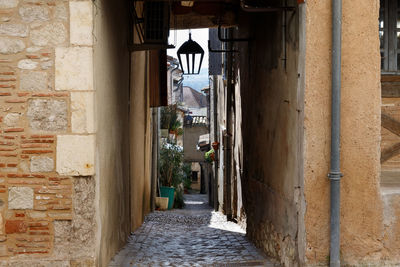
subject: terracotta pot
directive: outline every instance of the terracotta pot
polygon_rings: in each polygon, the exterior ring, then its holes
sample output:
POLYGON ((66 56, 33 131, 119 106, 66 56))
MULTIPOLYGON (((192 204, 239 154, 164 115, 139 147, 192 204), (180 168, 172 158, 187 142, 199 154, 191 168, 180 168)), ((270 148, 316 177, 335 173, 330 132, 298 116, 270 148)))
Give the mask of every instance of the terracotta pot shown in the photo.
POLYGON ((212 146, 214 150, 218 150, 219 148, 219 142, 214 142, 213 141, 212 146))

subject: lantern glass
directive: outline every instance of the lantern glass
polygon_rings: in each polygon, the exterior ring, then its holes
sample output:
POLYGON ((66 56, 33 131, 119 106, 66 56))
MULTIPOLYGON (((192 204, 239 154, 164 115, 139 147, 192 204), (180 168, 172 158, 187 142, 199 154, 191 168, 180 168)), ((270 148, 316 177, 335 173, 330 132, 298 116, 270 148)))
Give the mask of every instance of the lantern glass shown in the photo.
POLYGON ((183 74, 188 75, 195 74, 199 74, 204 55, 204 51, 199 44, 191 39, 191 34, 189 34, 189 40, 184 43, 177 51, 178 59, 180 63, 183 74))

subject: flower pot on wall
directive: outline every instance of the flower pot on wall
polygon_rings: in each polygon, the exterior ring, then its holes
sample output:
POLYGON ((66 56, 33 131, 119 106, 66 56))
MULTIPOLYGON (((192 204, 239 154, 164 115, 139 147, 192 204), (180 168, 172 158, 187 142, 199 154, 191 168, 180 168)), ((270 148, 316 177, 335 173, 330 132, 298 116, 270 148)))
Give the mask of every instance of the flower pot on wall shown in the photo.
POLYGON ((211 150, 205 153, 205 159, 206 161, 211 163, 211 162, 215 161, 215 153, 214 149, 211 149, 211 150))
POLYGON ((218 150, 219 148, 219 142, 214 142, 213 141, 212 146, 214 150, 218 150))
POLYGON ((169 210, 172 209, 174 201, 174 196, 175 188, 173 187, 169 187, 161 186, 160 189, 160 193, 161 197, 169 198, 168 199, 168 208, 169 210))

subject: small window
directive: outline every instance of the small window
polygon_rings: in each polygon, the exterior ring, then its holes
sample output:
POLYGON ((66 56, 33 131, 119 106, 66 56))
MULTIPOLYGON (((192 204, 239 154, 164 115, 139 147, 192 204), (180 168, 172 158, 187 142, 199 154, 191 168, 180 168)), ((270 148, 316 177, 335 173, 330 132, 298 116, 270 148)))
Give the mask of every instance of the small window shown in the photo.
POLYGON ((400 72, 400 0, 381 0, 380 3, 379 31, 381 62, 381 66, 382 72, 400 72))
POLYGON ((192 182, 198 182, 198 171, 192 171, 192 182))

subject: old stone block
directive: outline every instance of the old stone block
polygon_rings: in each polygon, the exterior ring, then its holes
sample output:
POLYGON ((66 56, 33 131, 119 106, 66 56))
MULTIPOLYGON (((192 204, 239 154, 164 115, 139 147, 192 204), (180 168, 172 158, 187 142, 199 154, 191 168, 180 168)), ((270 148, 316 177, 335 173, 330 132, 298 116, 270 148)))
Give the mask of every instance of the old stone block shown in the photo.
POLYGON ((34 60, 27 59, 23 59, 18 62, 18 68, 23 69, 30 70, 34 69, 38 66, 38 62, 32 61, 34 60))
POLYGON ((34 192, 32 188, 28 187, 10 187, 8 193, 8 208, 9 210, 16 209, 33 209, 34 192))
POLYGON ((3 257, 8 255, 7 246, 5 244, 1 244, 3 245, 0 245, 0 257, 3 257))
POLYGON ((47 85, 48 80, 48 76, 46 72, 40 71, 23 71, 20 76, 20 90, 25 91, 43 91, 48 90, 48 83, 47 85))
POLYGON ((57 3, 55 9, 55 17, 56 19, 66 21, 68 18, 68 14, 66 6, 65 7, 64 3, 57 3))
POLYGON ((79 255, 80 258, 90 257, 94 249, 95 239, 96 219, 95 221, 95 181, 94 177, 78 177, 74 179, 74 196, 73 201, 74 213, 73 228, 71 240, 74 255, 79 255), (80 245, 81 249, 77 249, 80 245))
POLYGON ((18 113, 12 112, 14 113, 9 113, 4 117, 3 122, 9 127, 14 127, 18 126, 20 121, 21 115, 22 114, 18 113))
POLYGON ((71 118, 71 122, 72 132, 77 133, 94 133, 94 92, 72 92, 71 95, 71 111, 72 115, 71 118))
POLYGON ((95 261, 92 259, 82 259, 78 260, 71 260, 70 263, 70 267, 92 267, 96 266, 95 261))
POLYGON ((0 213, 0 235, 4 235, 5 232, 4 225, 3 215, 0 213))
POLYGON ((32 211, 28 213, 28 216, 33 219, 37 219, 46 218, 46 213, 38 211, 32 211))
POLYGON ((93 28, 92 3, 91 1, 83 1, 79 2, 69 2, 70 8, 70 40, 71 44, 82 45, 92 45, 93 42, 92 33, 93 28))
POLYGON ((57 146, 56 169, 58 173, 62 175, 81 176, 93 175, 94 171, 95 139, 93 135, 84 136, 76 135, 58 135, 57 140, 57 146))
POLYGON ((0 267, 11 267, 9 266, 16 267, 67 267, 71 267, 70 262, 69 260, 51 260, 47 259, 39 260, 34 260, 32 256, 30 257, 25 257, 25 259, 18 259, 18 258, 15 260, 9 259, 6 261, 0 261, 0 267), (8 265, 1 265, 2 262, 6 262, 4 263, 8 265))
POLYGON ((54 254, 58 257, 69 257, 71 254, 71 234, 73 230, 72 223, 72 221, 62 220, 55 220, 53 224, 54 226, 54 254))
POLYGON ((5 224, 5 230, 6 234, 22 233, 26 233, 28 228, 26 222, 22 220, 7 220, 5 224))
POLYGON ((18 4, 19 1, 17 0, 0 0, 0 9, 15 8, 18 4))
POLYGON ((50 172, 54 170, 54 161, 52 158, 43 156, 32 156, 31 158, 30 171, 33 172, 50 172))
POLYGON ((3 22, 9 22, 11 19, 11 17, 7 16, 3 15, 5 16, 0 17, 0 21, 3 22))
POLYGON ((68 125, 67 110, 67 104, 65 100, 38 99, 33 99, 28 101, 28 107, 27 116, 29 121, 29 125, 33 130, 40 131, 65 131, 68 125))
POLYGON ((15 54, 20 52, 24 50, 25 49, 25 45, 23 41, 18 39, 14 39, 6 37, 0 37, 0 54, 15 54))
POLYGON ((7 23, 3 23, 1 24, 0 25, 0 34, 12 36, 21 37, 26 37, 28 34, 28 28, 26 25, 22 24, 7 23))
POLYGON ((53 62, 50 60, 46 61, 45 61, 41 63, 41 69, 45 70, 51 68, 53 66, 53 62))
POLYGON ((33 44, 37 46, 56 45, 63 43, 66 39, 67 33, 66 29, 63 23, 59 22, 55 22, 55 23, 48 24, 40 28, 31 31, 31 40, 33 44))
POLYGON ((49 11, 47 7, 36 5, 31 5, 27 6, 24 6, 19 9, 19 13, 23 21, 28 22, 41 21, 45 21, 49 20, 49 11))
POLYGON ((29 47, 25 50, 29 53, 34 53, 39 51, 43 48, 42 47, 30 46, 32 47, 29 47))
POLYGON ((86 47, 71 47, 67 48, 57 47, 55 54, 55 90, 77 90, 88 91, 93 90, 93 53, 92 48, 86 47))

